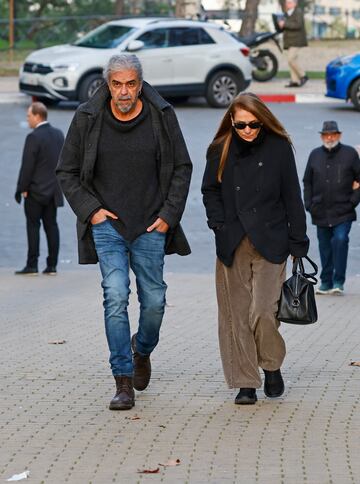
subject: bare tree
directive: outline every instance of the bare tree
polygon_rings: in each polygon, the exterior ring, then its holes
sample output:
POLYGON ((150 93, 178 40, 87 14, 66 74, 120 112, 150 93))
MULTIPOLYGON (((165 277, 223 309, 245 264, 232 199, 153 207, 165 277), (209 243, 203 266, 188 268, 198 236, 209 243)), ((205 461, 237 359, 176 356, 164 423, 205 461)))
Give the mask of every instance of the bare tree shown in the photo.
POLYGON ((124 13, 124 0, 116 0, 115 7, 115 15, 122 16, 124 13))
POLYGON ((240 36, 246 36, 251 34, 255 31, 255 26, 258 14, 258 6, 261 0, 246 0, 245 11, 244 9, 243 18, 240 31, 240 36))
POLYGON ((199 13, 201 8, 200 5, 200 0, 176 0, 176 12, 175 10, 176 17, 189 18, 194 18, 199 13))

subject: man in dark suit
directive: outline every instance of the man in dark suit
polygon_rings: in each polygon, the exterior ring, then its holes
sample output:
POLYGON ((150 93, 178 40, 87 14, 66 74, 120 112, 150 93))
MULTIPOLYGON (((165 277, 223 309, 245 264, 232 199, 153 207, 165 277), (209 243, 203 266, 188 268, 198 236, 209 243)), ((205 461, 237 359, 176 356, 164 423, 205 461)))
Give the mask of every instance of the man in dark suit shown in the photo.
POLYGON ((16 201, 20 203, 23 196, 26 221, 28 244, 28 253, 26 266, 21 270, 14 272, 18 275, 38 275, 38 265, 40 234, 40 225, 42 220, 47 240, 48 250, 47 265, 43 272, 47 275, 55 275, 58 258, 59 246, 59 231, 56 219, 57 207, 64 205, 63 196, 55 174, 55 170, 64 140, 63 132, 51 126, 47 120, 47 108, 42 102, 35 102, 28 108, 27 115, 28 126, 34 130, 26 138, 15 197, 16 201))

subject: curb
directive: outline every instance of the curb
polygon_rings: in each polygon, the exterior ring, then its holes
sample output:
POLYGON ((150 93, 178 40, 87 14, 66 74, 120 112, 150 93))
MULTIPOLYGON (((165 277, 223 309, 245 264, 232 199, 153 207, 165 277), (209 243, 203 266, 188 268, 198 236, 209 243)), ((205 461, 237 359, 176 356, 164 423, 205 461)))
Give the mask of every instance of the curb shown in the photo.
POLYGON ((24 94, 13 92, 8 93, 0 92, 0 104, 20 104, 29 103, 29 99, 31 99, 30 97, 24 94))
POLYGON ((318 94, 265 94, 257 93, 258 97, 264 102, 269 103, 322 103, 342 103, 345 101, 337 99, 329 98, 324 95, 318 94))

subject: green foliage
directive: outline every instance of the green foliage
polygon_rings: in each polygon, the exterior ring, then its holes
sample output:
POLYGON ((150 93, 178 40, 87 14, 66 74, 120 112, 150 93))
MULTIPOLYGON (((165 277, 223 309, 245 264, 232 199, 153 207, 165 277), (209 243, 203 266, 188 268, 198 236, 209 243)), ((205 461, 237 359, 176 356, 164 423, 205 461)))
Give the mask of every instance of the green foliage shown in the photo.
MULTIPOLYGON (((108 0, 40 0, 36 1, 30 0, 15 0, 15 18, 30 19, 35 17, 85 15, 98 15, 96 14, 104 15, 108 14, 109 15, 114 13, 114 0, 108 0)), ((1 12, 1 15, 5 20, 8 16, 9 1, 6 1, 1 12)))

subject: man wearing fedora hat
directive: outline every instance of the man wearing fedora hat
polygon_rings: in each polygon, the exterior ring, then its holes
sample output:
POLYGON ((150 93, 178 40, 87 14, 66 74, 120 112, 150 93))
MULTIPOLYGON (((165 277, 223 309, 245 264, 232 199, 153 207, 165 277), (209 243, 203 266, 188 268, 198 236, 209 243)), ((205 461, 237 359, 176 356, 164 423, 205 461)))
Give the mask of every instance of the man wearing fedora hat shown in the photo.
POLYGON ((341 134, 336 121, 325 121, 320 132, 323 145, 313 150, 310 154, 303 180, 304 184, 304 196, 305 208, 310 212, 313 224, 317 226, 317 232, 322 269, 320 277, 321 285, 317 290, 317 294, 343 294, 348 253, 349 235, 352 223, 356 218, 355 208, 360 201, 360 162, 358 153, 353 147, 345 145, 340 142, 341 134))

